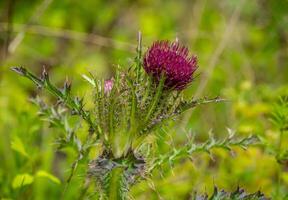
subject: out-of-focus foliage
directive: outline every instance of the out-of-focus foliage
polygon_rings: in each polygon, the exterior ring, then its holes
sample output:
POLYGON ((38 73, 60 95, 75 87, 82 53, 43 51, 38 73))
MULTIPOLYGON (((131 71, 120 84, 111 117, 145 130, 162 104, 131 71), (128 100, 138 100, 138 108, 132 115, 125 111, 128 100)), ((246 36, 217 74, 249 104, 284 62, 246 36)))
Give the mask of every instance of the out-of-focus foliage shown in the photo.
MULTIPOLYGON (((203 0, 163 1, 142 0, 136 1, 72 0, 33 0, 27 1, 5 0, 0 2, 0 44, 1 48, 0 73, 0 198, 21 199, 59 199, 76 155, 74 147, 68 147, 56 152, 54 136, 64 134, 59 130, 48 127, 37 114, 38 108, 29 101, 29 97, 41 96, 51 103, 55 100, 35 89, 31 83, 16 76, 8 69, 12 66, 25 66, 39 74, 43 65, 47 66, 53 82, 60 85, 65 81, 66 76, 73 81, 73 92, 77 91, 77 96, 93 97, 84 93, 87 83, 78 78, 82 74, 90 71, 100 77, 108 78, 112 75, 117 64, 128 68, 132 62, 128 58, 134 59, 138 29, 142 31, 144 46, 149 46, 155 40, 177 38, 186 45, 199 57, 199 74, 186 92, 187 97, 196 96, 220 96, 229 100, 228 102, 188 111, 175 125, 173 129, 163 129, 158 133, 163 139, 150 138, 159 146, 159 155, 171 151, 171 147, 184 145, 191 134, 184 134, 191 132, 197 142, 205 141, 209 137, 208 132, 212 129, 217 138, 224 138, 226 134, 226 127, 231 127, 240 136, 247 136, 253 133, 260 137, 264 145, 251 148, 246 151, 234 148, 232 155, 220 149, 213 150, 213 159, 208 155, 195 155, 192 160, 179 160, 178 164, 153 172, 153 178, 142 182, 132 190, 131 196, 137 199, 189 199, 194 191, 213 195, 214 185, 232 192, 239 184, 248 194, 260 190, 273 199, 287 199, 288 177, 287 160, 283 159, 287 150, 288 140, 287 129, 272 121, 278 115, 279 96, 288 96, 288 37, 287 33, 288 21, 288 1, 257 0, 253 1, 237 0, 211 1, 203 0), (166 144, 162 141, 172 141, 166 144)), ((79 196, 78 186, 82 184, 85 171, 80 166, 62 198, 73 199, 79 196)), ((76 120, 71 119, 64 128, 77 128, 80 142, 86 134, 87 127, 77 125, 76 120)), ((94 157, 98 153, 96 149, 90 156, 94 157)))

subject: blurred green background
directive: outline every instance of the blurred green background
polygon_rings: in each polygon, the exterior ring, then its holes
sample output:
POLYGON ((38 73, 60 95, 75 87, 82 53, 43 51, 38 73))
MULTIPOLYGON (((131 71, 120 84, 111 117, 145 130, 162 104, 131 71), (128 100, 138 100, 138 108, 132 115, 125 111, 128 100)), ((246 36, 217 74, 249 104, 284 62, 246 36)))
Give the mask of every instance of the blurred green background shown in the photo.
MULTIPOLYGON (((132 189, 131 194, 135 199, 188 199, 194 190, 210 193, 215 185, 228 190, 234 189, 239 185, 251 192, 261 189, 267 196, 284 194, 288 194, 288 165, 281 166, 282 172, 277 179, 279 166, 271 151, 276 144, 279 133, 269 120, 269 114, 277 97, 288 94, 288 0, 282 0, 178 0, 124 0, 120 1, 104 0, 17 0, 0 0, 0 7, 0 199, 59 199, 75 155, 72 150, 56 151, 55 138, 60 131, 48 128, 48 124, 37 115, 38 108, 29 101, 29 97, 34 97, 38 94, 45 97, 52 102, 53 98, 46 97, 28 81, 18 76, 8 68, 15 66, 23 66, 40 75, 43 64, 47 67, 53 82, 61 87, 67 76, 71 80, 74 95, 89 97, 87 83, 81 78, 81 74, 91 72, 100 77, 110 77, 118 64, 128 68, 134 60, 138 31, 142 31, 144 48, 148 47, 153 41, 161 39, 178 40, 198 56, 199 62, 198 74, 191 87, 185 91, 187 97, 211 97, 220 96, 229 100, 228 102, 200 107, 186 113, 181 118, 173 129, 169 129, 174 136, 174 145, 181 145, 186 141, 186 132, 194 132, 198 142, 208 139, 208 134, 212 129, 217 139, 227 136, 227 127, 235 130, 239 136, 247 136, 253 133, 261 137, 266 145, 245 150, 235 149, 235 155, 230 155, 224 151, 215 150, 214 161, 208 155, 196 155, 194 161, 182 160, 170 170, 166 170, 161 174, 156 172, 151 180, 144 181, 132 189), (25 176, 29 183, 21 188, 17 184, 17 178, 25 176)), ((77 186, 82 183, 83 175, 80 170, 74 178, 64 199, 76 199, 78 193, 77 186)), ((172 144, 162 143, 163 153, 172 144)), ((288 137, 284 136, 284 146, 288 144, 288 137)))

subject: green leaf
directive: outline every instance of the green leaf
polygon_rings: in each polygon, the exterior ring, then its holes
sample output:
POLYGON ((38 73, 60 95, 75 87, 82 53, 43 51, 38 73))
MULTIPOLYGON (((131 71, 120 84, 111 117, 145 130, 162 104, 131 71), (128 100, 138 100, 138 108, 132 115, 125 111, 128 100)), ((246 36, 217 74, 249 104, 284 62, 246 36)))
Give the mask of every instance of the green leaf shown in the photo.
POLYGON ((95 80, 91 78, 84 74, 81 76, 89 83, 94 87, 96 87, 96 85, 95 80))
POLYGON ((45 171, 41 170, 39 170, 36 174, 37 177, 41 177, 46 178, 53 182, 57 184, 61 184, 61 182, 58 178, 51 174, 45 171))
POLYGON ((14 189, 19 188, 26 185, 32 184, 34 180, 34 177, 31 175, 27 173, 23 174, 20 174, 15 177, 12 183, 12 186, 14 189))
POLYGON ((23 143, 19 137, 17 136, 15 136, 12 140, 11 144, 11 148, 17 152, 28 158, 29 157, 27 151, 26 153, 25 147, 23 143))

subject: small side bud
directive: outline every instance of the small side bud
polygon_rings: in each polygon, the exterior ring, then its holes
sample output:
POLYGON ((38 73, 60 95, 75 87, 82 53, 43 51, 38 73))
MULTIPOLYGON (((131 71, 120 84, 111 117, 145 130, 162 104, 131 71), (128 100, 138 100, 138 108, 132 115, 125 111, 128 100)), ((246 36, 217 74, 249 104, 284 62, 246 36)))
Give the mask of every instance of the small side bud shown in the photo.
POLYGON ((83 98, 75 97, 74 101, 78 109, 79 108, 81 111, 83 108, 83 101, 84 99, 83 98))
POLYGON ((64 83, 63 93, 66 95, 70 93, 71 89, 71 83, 68 79, 68 77, 66 77, 66 79, 64 83))
POLYGON ((42 78, 44 81, 49 80, 49 76, 45 66, 43 66, 42 74, 42 78))

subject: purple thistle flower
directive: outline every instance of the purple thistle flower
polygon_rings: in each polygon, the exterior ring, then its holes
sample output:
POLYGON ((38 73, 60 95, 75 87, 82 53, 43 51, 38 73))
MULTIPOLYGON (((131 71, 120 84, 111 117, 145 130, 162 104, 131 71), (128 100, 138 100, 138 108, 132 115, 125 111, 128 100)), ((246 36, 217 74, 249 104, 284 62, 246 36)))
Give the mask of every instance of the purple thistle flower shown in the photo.
POLYGON ((177 41, 172 43, 168 41, 155 41, 152 45, 144 55, 144 60, 143 64, 146 72, 157 80, 158 82, 161 78, 161 74, 164 73, 165 77, 165 88, 180 90, 184 89, 193 79, 193 74, 197 68, 197 60, 196 56, 190 56, 188 50, 185 46, 181 46, 177 41))

